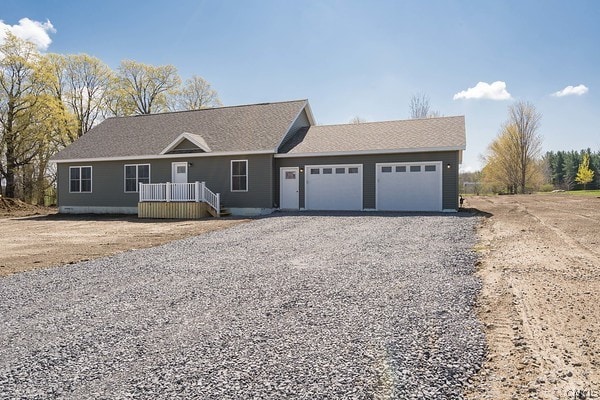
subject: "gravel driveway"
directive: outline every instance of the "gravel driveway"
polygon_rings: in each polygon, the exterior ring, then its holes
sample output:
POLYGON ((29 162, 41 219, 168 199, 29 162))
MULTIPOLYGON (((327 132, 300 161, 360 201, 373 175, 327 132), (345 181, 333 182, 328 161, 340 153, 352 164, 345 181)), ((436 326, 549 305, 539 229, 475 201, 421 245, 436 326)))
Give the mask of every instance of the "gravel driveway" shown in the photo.
POLYGON ((149 399, 178 398, 306 398, 460 398, 463 387, 484 358, 484 338, 472 309, 479 282, 474 276, 474 227, 478 219, 469 215, 343 215, 331 216, 302 214, 271 217, 149 249, 139 250, 74 265, 19 274, 0 279, 0 399, 27 398, 145 398, 149 399))

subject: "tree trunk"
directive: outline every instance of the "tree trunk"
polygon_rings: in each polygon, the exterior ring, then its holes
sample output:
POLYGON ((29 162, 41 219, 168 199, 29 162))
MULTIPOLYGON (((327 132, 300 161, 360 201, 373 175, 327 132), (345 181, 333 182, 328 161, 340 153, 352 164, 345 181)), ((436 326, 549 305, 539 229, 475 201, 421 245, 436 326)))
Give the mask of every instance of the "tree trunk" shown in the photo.
POLYGON ((16 184, 14 168, 15 167, 7 166, 7 171, 5 176, 6 182, 6 187, 5 191, 6 193, 6 197, 10 198, 14 198, 15 197, 16 189, 16 184))

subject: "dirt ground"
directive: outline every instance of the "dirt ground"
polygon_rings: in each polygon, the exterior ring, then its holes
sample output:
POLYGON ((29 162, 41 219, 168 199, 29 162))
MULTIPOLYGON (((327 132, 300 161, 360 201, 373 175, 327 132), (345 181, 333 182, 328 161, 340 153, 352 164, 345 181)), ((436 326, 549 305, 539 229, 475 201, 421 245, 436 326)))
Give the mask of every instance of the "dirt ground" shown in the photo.
POLYGON ((483 257, 477 271, 483 282, 483 289, 478 302, 478 314, 485 327, 489 350, 489 357, 476 379, 468 399, 583 399, 600 398, 600 199, 596 197, 580 197, 563 194, 482 197, 468 197, 465 206, 475 208, 488 214, 478 232, 478 250, 483 257))
POLYGON ((221 219, 183 220, 162 220, 138 219, 134 216, 78 215, 61 215, 56 213, 55 209, 36 207, 16 207, 9 211, 0 209, 0 277, 23 271, 78 262, 108 255, 127 250, 151 247, 174 240, 228 227, 248 220, 227 218, 221 219))

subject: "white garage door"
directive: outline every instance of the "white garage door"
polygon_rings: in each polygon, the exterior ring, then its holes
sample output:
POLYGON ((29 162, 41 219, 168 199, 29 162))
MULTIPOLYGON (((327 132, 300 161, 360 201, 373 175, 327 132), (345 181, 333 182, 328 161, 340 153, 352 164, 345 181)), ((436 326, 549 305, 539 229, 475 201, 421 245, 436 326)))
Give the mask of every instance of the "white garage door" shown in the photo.
POLYGON ((442 162, 419 162, 417 163, 388 163, 376 165, 376 205, 378 210, 387 211, 442 211, 442 162))
POLYGON ((319 165, 305 167, 305 208, 312 210, 362 210, 362 165, 319 165))

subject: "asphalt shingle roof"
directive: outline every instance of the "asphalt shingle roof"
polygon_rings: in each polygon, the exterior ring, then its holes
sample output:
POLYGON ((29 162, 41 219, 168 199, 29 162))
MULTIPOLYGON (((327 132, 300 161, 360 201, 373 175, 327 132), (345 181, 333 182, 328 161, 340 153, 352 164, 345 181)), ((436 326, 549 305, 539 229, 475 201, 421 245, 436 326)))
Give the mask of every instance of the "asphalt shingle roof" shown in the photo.
POLYGON ((365 123, 336 125, 310 126, 306 132, 302 132, 305 136, 285 144, 285 150, 290 154, 366 151, 388 150, 433 149, 454 148, 464 149, 466 144, 464 116, 460 116, 446 117, 365 123))
POLYGON ((200 110, 122 117, 108 118, 76 141, 55 155, 52 160, 86 159, 91 158, 157 155, 184 132, 201 136, 213 152, 237 151, 241 152, 260 151, 274 151, 277 146, 294 120, 306 104, 308 100, 297 100, 284 102, 204 109, 200 110))

